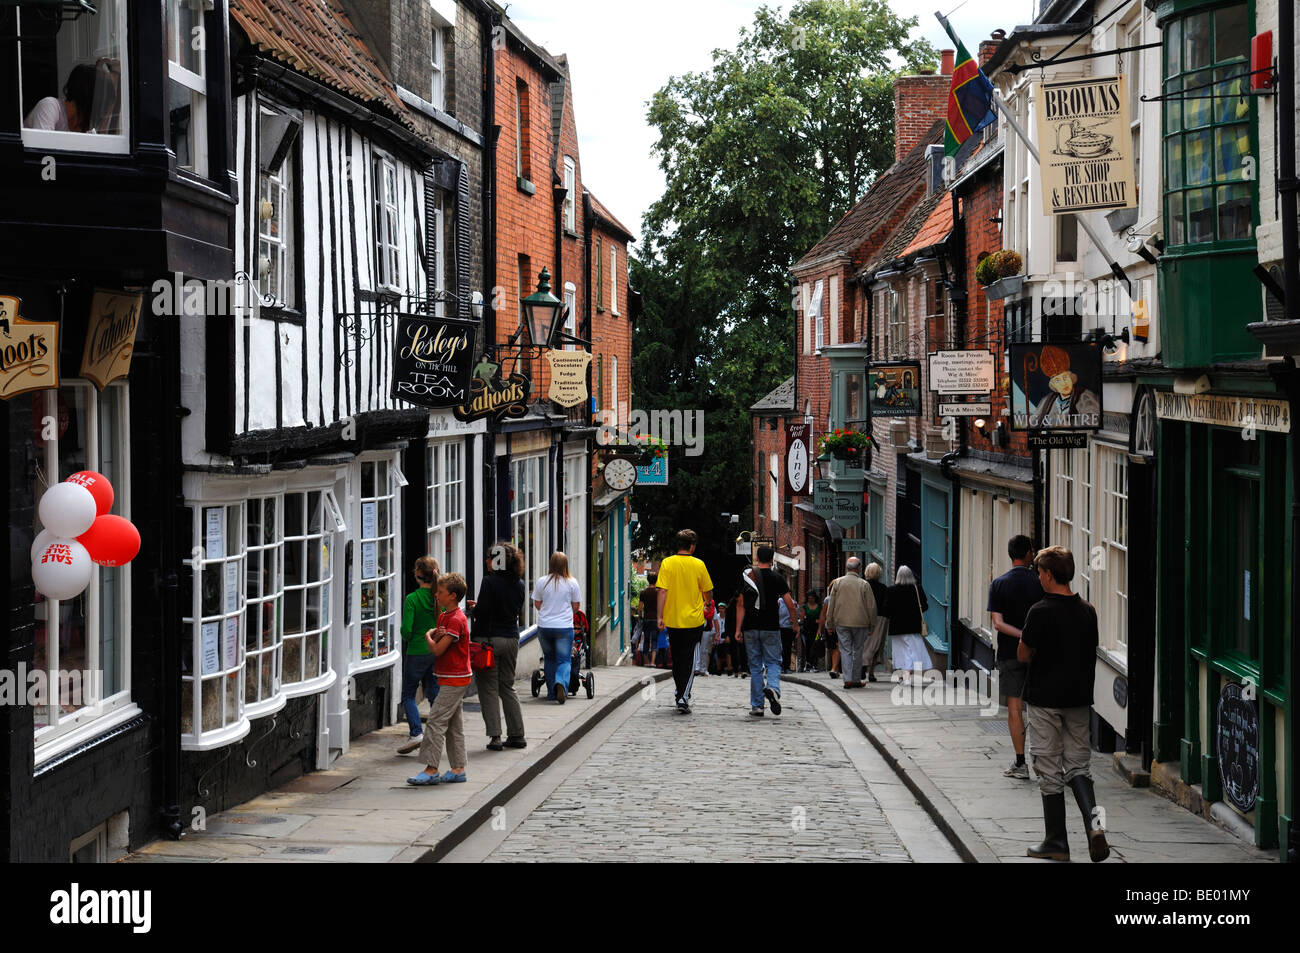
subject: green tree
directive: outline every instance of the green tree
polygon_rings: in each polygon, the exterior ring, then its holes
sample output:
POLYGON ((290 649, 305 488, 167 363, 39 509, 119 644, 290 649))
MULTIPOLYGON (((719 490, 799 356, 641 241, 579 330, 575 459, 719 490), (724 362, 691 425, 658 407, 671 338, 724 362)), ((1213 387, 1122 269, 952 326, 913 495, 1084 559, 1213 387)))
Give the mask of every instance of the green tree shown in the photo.
POLYGON ((724 512, 741 514, 742 528, 750 528, 754 479, 749 408, 793 372, 795 326, 789 268, 863 195, 876 175, 893 162, 893 71, 935 64, 936 53, 927 43, 907 38, 917 19, 896 17, 885 0, 804 0, 783 17, 779 10, 761 7, 733 50, 715 50, 711 69, 672 78, 650 101, 647 119, 659 131, 655 149, 666 178, 666 192, 645 215, 640 258, 633 262, 633 280, 643 296, 644 316, 635 329, 634 385, 638 407, 705 410, 704 454, 694 459, 673 451, 670 491, 647 489, 638 493, 639 545, 670 553, 674 529, 689 525, 702 535, 700 554, 734 557, 734 530, 721 518, 724 512))

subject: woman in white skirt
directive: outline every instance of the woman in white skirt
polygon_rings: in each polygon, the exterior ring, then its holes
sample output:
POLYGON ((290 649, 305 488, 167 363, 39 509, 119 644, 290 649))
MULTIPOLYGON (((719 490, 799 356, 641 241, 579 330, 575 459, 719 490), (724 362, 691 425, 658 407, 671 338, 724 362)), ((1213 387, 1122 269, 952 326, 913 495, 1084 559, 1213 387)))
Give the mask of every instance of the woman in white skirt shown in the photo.
POLYGON ((931 663, 928 647, 922 634, 923 624, 923 614, 928 608, 926 597, 910 568, 904 565, 897 570, 895 585, 889 588, 887 598, 892 655, 894 671, 910 672, 918 665, 923 672, 930 669, 931 663))

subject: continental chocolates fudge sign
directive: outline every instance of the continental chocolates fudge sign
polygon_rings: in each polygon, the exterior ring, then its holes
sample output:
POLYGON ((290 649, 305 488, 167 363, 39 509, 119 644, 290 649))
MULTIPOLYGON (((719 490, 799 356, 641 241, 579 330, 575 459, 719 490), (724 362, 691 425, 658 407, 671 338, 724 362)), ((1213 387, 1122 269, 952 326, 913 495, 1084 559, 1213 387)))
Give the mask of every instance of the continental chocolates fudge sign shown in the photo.
POLYGON ((474 336, 477 327, 475 323, 446 318, 400 315, 397 322, 397 338, 394 356, 392 397, 405 402, 430 408, 456 407, 469 401, 471 397, 471 378, 474 368, 474 336))
POLYGON ((1137 208, 1128 101, 1125 76, 1041 83, 1036 101, 1037 126, 1044 210, 1049 216, 1099 210, 1137 208))

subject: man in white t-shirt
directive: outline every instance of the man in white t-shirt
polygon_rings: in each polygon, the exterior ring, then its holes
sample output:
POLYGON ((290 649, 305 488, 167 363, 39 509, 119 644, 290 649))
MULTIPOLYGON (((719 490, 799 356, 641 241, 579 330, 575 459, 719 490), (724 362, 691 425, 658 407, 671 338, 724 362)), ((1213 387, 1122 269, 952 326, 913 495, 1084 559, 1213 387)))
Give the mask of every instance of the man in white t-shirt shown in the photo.
POLYGON ((560 551, 551 556, 549 573, 537 579, 531 597, 538 612, 538 639, 543 651, 548 700, 564 704, 571 676, 571 663, 574 635, 574 614, 581 609, 581 589, 577 581, 569 573, 567 556, 560 551))

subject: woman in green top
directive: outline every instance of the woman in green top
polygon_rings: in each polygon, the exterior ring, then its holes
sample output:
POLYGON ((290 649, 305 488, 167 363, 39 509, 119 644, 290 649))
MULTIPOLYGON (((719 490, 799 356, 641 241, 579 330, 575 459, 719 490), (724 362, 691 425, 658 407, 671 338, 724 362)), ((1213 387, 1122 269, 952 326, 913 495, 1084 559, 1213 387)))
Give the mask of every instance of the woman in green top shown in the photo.
POLYGON ((430 652, 425 636, 427 632, 435 628, 440 611, 434 598, 439 570, 437 561, 426 555, 416 560, 413 571, 418 588, 405 599, 401 630, 404 657, 401 699, 410 730, 410 738, 397 751, 404 754, 415 750, 422 743, 423 731, 418 705, 415 698, 417 687, 422 685, 426 699, 431 703, 438 694, 439 687, 434 676, 435 656, 430 652))
POLYGON ((809 589, 803 609, 802 645, 803 653, 801 671, 807 672, 812 670, 816 652, 815 645, 822 605, 820 594, 814 589, 809 589))

